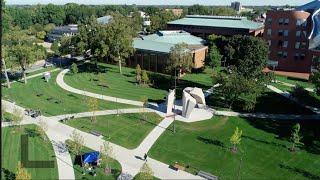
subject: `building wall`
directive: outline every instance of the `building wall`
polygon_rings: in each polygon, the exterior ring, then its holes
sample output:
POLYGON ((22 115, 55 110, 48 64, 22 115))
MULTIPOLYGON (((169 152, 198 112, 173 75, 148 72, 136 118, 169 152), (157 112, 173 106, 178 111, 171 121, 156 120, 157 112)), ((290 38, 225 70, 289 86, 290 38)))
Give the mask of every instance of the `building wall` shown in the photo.
POLYGON ((268 42, 269 46, 269 59, 271 60, 278 61, 278 65, 277 70, 286 71, 300 72, 307 73, 311 71, 312 58, 313 56, 311 52, 308 48, 308 41, 307 37, 311 29, 311 25, 310 14, 306 12, 290 10, 273 10, 267 12, 267 17, 265 22, 264 39, 268 42), (306 25, 297 25, 297 21, 304 20, 302 19, 306 20, 306 25), (295 48, 297 47, 296 43, 300 43, 300 48, 295 48), (297 37, 297 31, 301 32, 300 33, 300 37, 297 37), (279 24, 279 20, 283 22, 282 24, 279 24), (288 32, 286 37, 286 31, 288 32))
MULTIPOLYGON (((138 63, 141 67, 141 68, 146 70, 155 72, 164 73, 166 69, 166 65, 168 62, 169 58, 169 54, 156 52, 139 50, 136 50, 134 54, 134 55, 127 59, 126 64, 129 67, 131 67, 135 68, 138 63)), ((193 57, 194 67, 195 69, 203 67, 206 55, 208 49, 206 46, 205 48, 198 50, 194 51, 193 53, 193 57)))
POLYGON ((263 34, 263 29, 255 30, 251 31, 248 29, 227 28, 215 27, 194 26, 190 25, 185 25, 171 24, 167 24, 167 29, 170 30, 183 30, 188 32, 192 34, 193 35, 203 38, 207 38, 208 36, 212 34, 228 36, 239 35, 248 35, 257 36, 261 35, 262 32, 263 34))

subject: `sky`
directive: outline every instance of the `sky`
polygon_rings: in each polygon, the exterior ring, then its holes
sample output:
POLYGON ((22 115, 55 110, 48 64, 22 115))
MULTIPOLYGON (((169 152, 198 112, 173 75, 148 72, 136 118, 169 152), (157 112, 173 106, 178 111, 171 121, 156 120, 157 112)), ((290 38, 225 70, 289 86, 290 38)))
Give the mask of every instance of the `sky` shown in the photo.
MULTIPOLYGON (((22 5, 31 4, 46 4, 50 3, 62 5, 63 4, 69 3, 71 2, 81 4, 93 4, 91 5, 103 4, 107 5, 108 4, 124 4, 131 5, 129 4, 146 5, 190 5, 194 4, 209 5, 230 5, 231 2, 236 0, 234 0, 6 0, 6 4, 24 4, 22 5)), ((283 5, 287 4, 296 6, 297 5, 303 5, 313 0, 237 0, 238 1, 242 3, 244 5, 283 5)))

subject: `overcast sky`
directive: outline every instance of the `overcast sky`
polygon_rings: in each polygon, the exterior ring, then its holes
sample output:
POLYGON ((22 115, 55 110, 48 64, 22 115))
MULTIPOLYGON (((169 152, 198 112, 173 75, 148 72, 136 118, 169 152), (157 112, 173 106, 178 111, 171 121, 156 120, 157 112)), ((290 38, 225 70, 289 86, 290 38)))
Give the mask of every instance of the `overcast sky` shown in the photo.
MULTIPOLYGON (((146 5, 190 5, 194 4, 211 5, 229 5, 233 0, 6 0, 7 5, 8 4, 46 4, 50 3, 57 4, 64 4, 72 2, 80 4, 126 4, 131 5, 129 4, 146 5)), ((313 0, 237 0, 239 1, 244 5, 283 5, 287 4, 292 5, 301 5, 309 2, 313 0)))

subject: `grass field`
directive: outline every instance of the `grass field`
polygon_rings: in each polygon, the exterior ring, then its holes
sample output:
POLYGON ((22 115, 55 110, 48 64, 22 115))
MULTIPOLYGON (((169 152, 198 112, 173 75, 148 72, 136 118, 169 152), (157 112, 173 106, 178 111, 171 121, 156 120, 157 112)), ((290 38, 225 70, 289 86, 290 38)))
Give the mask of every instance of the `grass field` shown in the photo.
MULTIPOLYGON (((110 166, 112 170, 112 173, 107 175, 104 172, 102 168, 98 167, 96 170, 96 176, 94 176, 91 174, 87 173, 84 175, 82 175, 83 169, 81 166, 81 164, 76 157, 76 155, 71 152, 70 152, 74 170, 76 180, 85 179, 101 179, 99 180, 108 179, 116 179, 121 173, 121 166, 119 162, 113 159, 110 159, 110 166)), ((93 150, 89 148, 85 147, 84 147, 81 152, 82 152, 81 154, 87 153, 88 152, 92 152, 93 150)), ((72 142, 69 140, 67 140, 67 144, 72 142)))
POLYGON ((302 141, 305 145, 296 152, 292 152, 287 149, 290 145, 289 140, 291 128, 296 122, 292 121, 282 121, 254 119, 243 119, 236 117, 215 117, 209 120, 193 123, 176 122, 176 133, 174 134, 170 131, 165 131, 152 148, 149 153, 151 157, 166 163, 172 165, 176 162, 181 165, 190 166, 187 171, 194 173, 200 170, 212 173, 214 175, 219 176, 219 179, 238 179, 238 173, 240 179, 320 179, 320 122, 300 122, 301 126, 302 141), (229 139, 237 126, 243 131, 241 143, 238 147, 238 153, 232 153, 230 150, 231 145, 229 139))
POLYGON ((151 130, 163 119, 155 113, 145 113, 147 121, 143 121, 143 114, 136 113, 134 114, 122 114, 118 116, 117 115, 97 116, 96 122, 91 122, 89 118, 81 118, 77 119, 69 120, 66 124, 76 128, 83 131, 89 132, 93 130, 98 132, 102 134, 106 140, 110 141, 121 146, 132 149, 137 147, 151 130))
POLYGON ((31 135, 34 130, 36 126, 34 125, 25 125, 20 132, 16 131, 11 127, 6 127, 2 128, 2 156, 1 154, 2 160, 2 164, 1 179, 14 179, 18 162, 21 161, 20 149, 20 135, 25 134, 29 134, 28 142, 29 144, 28 150, 29 148, 28 156, 29 160, 55 161, 54 168, 27 168, 27 172, 31 174, 32 179, 37 179, 41 180, 46 179, 58 179, 58 173, 56 161, 54 154, 53 148, 49 140, 45 141, 41 137, 36 134, 33 136, 31 135))
MULTIPOLYGON (((296 103, 291 101, 288 99, 270 90, 266 89, 266 90, 262 95, 262 96, 257 99, 257 103, 254 109, 252 112, 268 113, 277 114, 313 114, 312 110, 307 109, 296 103)), ((213 108, 220 110, 229 110, 229 107, 221 97, 221 90, 218 89, 213 91, 213 94, 208 97, 206 101, 207 101, 207 104, 213 108)), ((242 110, 236 106, 237 104, 235 103, 231 110, 237 111, 241 112, 242 110)))
MULTIPOLYGON (((75 74, 67 74, 64 78, 65 82, 69 85, 76 88, 93 92, 106 95, 122 98, 136 100, 140 100, 144 96, 148 97, 150 102, 163 102, 167 94, 168 90, 174 88, 174 82, 172 76, 156 73, 148 72, 150 81, 152 85, 148 86, 138 85, 135 79, 135 69, 123 67, 123 75, 119 74, 118 66, 104 63, 99 63, 99 67, 100 71, 99 75, 95 74, 92 69, 94 69, 93 64, 87 63, 83 65, 79 65, 79 73, 75 74), (105 84, 109 87, 105 87, 100 84, 105 84)), ((212 84, 211 80, 210 75, 211 70, 207 69, 202 73, 186 74, 182 79, 177 82, 177 97, 181 96, 181 92, 183 88, 188 86, 195 87, 200 87, 206 89, 210 88, 211 84, 212 84)))
POLYGON ((287 77, 277 75, 275 76, 276 80, 288 83, 295 85, 300 85, 305 88, 314 88, 314 85, 306 80, 299 79, 287 77))
MULTIPOLYGON (((71 113, 83 112, 90 111, 86 102, 88 97, 69 92, 63 89, 56 84, 56 77, 59 72, 53 72, 51 80, 47 83, 40 77, 36 77, 32 79, 28 80, 28 84, 20 83, 14 83, 10 89, 2 87, 2 97, 5 99, 16 102, 17 104, 27 108, 40 109, 43 114, 49 116, 71 113)), ((99 110, 109 109, 124 108, 129 108, 134 106, 129 105, 111 102, 106 101, 98 100, 99 110)))
POLYGON ((32 72, 25 74, 28 76, 34 75, 37 74, 42 73, 53 70, 54 69, 58 67, 46 67, 48 68, 43 68, 32 72))

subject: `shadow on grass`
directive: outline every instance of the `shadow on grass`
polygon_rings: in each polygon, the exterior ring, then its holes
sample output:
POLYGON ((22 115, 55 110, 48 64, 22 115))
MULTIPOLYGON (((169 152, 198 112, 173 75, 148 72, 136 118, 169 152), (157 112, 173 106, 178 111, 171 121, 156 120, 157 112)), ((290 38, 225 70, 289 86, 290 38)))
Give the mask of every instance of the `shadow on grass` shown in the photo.
POLYGON ((275 145, 273 146, 281 147, 287 149, 287 146, 284 145, 279 143, 271 142, 270 142, 263 140, 248 136, 244 135, 243 134, 242 138, 247 139, 258 142, 270 145, 275 145))
POLYGON ((287 165, 280 164, 280 166, 279 164, 280 168, 288 170, 292 172, 301 174, 303 176, 308 179, 320 179, 320 176, 318 175, 313 174, 305 170, 299 168, 287 166, 287 165))
POLYGON ((41 135, 34 129, 28 128, 24 128, 25 133, 30 137, 36 137, 41 135))
MULTIPOLYGON (((247 122, 251 125, 256 128, 276 135, 276 138, 286 141, 287 141, 289 144, 291 135, 292 127, 297 123, 299 123, 301 127, 300 134, 303 138, 302 137, 302 142, 305 144, 300 148, 310 153, 316 154, 320 154, 320 121, 314 120, 315 121, 309 120, 281 120, 261 119, 245 118, 247 122)), ((245 136, 244 136, 244 138, 249 138, 245 136)), ((281 145, 279 146, 286 147, 282 145, 281 145)), ((278 145, 277 143, 273 145, 278 145)), ((255 138, 251 138, 252 140, 255 138)), ((267 143, 269 142, 265 142, 263 143, 267 143)), ((259 141, 260 143, 260 140, 256 140, 259 141)))
POLYGON ((219 140, 208 138, 203 137, 199 136, 198 135, 197 140, 198 140, 206 144, 210 144, 224 148, 226 148, 226 147, 223 142, 222 142, 219 140))
POLYGON ((16 174, 13 172, 5 168, 1 168, 1 175, 3 172, 4 176, 2 174, 1 177, 4 177, 5 180, 15 180, 16 178, 16 174))

